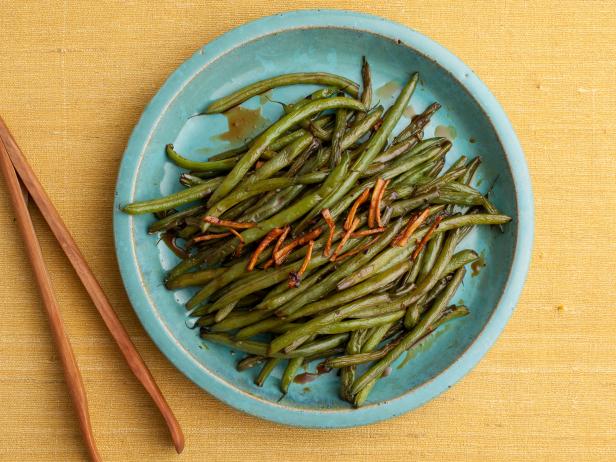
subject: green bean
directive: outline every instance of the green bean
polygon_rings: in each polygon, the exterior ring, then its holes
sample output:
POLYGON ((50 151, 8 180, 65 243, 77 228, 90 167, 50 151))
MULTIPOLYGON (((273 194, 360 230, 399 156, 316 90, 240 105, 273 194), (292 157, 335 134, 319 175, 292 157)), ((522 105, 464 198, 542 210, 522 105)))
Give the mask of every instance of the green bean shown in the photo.
POLYGON ((322 268, 318 271, 307 278, 304 278, 300 286, 292 290, 288 290, 288 284, 283 282, 280 286, 280 292, 264 298, 262 302, 257 305, 254 309, 267 310, 272 310, 277 308, 308 289, 320 281, 326 274, 332 270, 332 266, 329 265, 322 268))
MULTIPOLYGON (((396 264, 411 254, 414 250, 414 246, 407 246, 405 247, 394 247, 386 250, 373 261, 366 265, 355 275, 348 278, 349 280, 345 282, 344 287, 349 287, 351 282, 355 284, 372 276, 378 268, 383 269, 384 266, 396 264)), ((508 222, 512 219, 504 215, 475 214, 471 215, 463 215, 447 218, 441 221, 440 225, 435 230, 432 237, 447 231, 468 226, 481 225, 503 224, 508 222)), ((420 240, 424 236, 429 227, 423 227, 416 231, 408 241, 420 240)))
POLYGON ((440 318, 435 325, 437 327, 443 324, 452 320, 467 316, 470 312, 466 306, 462 305, 454 305, 447 308, 442 314, 440 318))
POLYGON ((314 143, 314 139, 311 135, 306 134, 295 141, 286 147, 270 160, 264 163, 252 176, 247 179, 248 184, 272 177, 276 173, 292 163, 291 162, 314 143))
POLYGON ((181 185, 189 188, 200 184, 203 184, 206 180, 196 175, 185 173, 184 173, 180 175, 179 181, 181 185))
MULTIPOLYGON (((249 257, 245 257, 230 267, 220 276, 210 282, 187 302, 187 307, 192 308, 198 305, 214 294, 218 290, 239 279, 247 273, 246 267, 248 263, 249 257)), ((307 248, 303 247, 293 252, 286 261, 292 262, 304 256, 307 248)), ((257 264, 261 264, 271 257, 272 248, 268 248, 258 257, 257 264)), ((314 251, 324 247, 326 238, 323 237, 315 242, 314 251)), ((349 241, 349 245, 353 245, 358 242, 355 240, 349 241)))
POLYGON ((441 187, 442 190, 447 192, 464 194, 472 196, 482 196, 482 194, 477 190, 467 185, 461 183, 455 182, 450 183, 446 184, 441 187))
MULTIPOLYGON (((250 208, 255 205, 259 198, 260 197, 253 197, 248 199, 247 199, 242 202, 235 205, 221 215, 220 218, 222 219, 234 221, 243 221, 237 219, 241 216, 250 208)), ((210 229, 215 229, 218 227, 214 226, 210 229)))
MULTIPOLYGON (((240 287, 234 290, 229 290, 212 305, 212 309, 220 308, 253 292, 260 289, 270 287, 279 282, 287 279, 289 271, 296 269, 299 265, 295 262, 281 267, 271 271, 264 271, 259 274, 248 284, 244 284, 240 287)), ((317 256, 312 258, 308 266, 310 268, 318 267, 328 263, 328 259, 323 256, 317 256)))
POLYGON ((257 322, 267 317, 269 313, 261 311, 251 311, 246 313, 232 313, 223 320, 221 322, 211 325, 211 332, 226 332, 241 328, 257 322))
POLYGON ((393 312, 383 313, 377 316, 357 318, 350 320, 340 321, 319 329, 318 334, 334 334, 347 332, 351 332, 363 329, 367 329, 380 326, 384 324, 389 324, 404 317, 406 311, 402 310, 398 310, 393 312))
MULTIPOLYGON (((247 326, 236 333, 236 338, 240 339, 244 339, 252 337, 257 334, 271 330, 288 323, 291 319, 282 319, 274 317, 274 318, 262 320, 252 325, 247 326)), ((380 294, 375 296, 367 297, 352 302, 342 307, 334 312, 351 313, 356 310, 386 302, 390 299, 387 294, 380 294)), ((291 335, 292 339, 288 344, 304 336, 314 333, 323 326, 319 320, 307 328, 302 324, 298 327, 302 329, 291 335)), ((334 314, 329 313, 323 316, 330 315, 334 320, 338 320, 334 314)), ((286 339, 290 338, 287 335, 286 339)))
POLYGON ((222 178, 218 177, 207 181, 202 184, 180 191, 158 199, 135 202, 122 207, 123 212, 133 215, 163 211, 171 209, 192 202, 202 199, 212 193, 222 182, 222 178))
POLYGON ((444 234, 439 232, 434 238, 430 240, 426 246, 423 260, 422 265, 417 276, 419 281, 423 280, 425 276, 429 273, 433 266, 440 252, 444 239, 444 234))
MULTIPOLYGON (((459 307, 465 309, 461 309, 457 312, 451 310, 451 317, 447 317, 443 314, 439 320, 432 326, 432 331, 430 331, 420 339, 413 344, 407 351, 408 352, 419 345, 425 337, 429 335, 437 328, 442 324, 454 318, 464 316, 468 314, 468 310, 464 307, 459 307)), ((379 377, 373 379, 361 390, 356 394, 353 403, 355 407, 360 407, 364 403, 368 396, 370 392, 376 383, 379 378, 379 377)))
POLYGON ((434 203, 441 204, 449 205, 470 206, 476 206, 483 205, 483 201, 482 196, 469 195, 467 194, 445 190, 444 188, 439 190, 439 197, 434 200, 434 203))
POLYGON ((359 365, 378 360, 384 357, 399 344, 400 339, 396 339, 391 342, 381 348, 381 349, 349 355, 340 356, 328 359, 322 363, 323 367, 332 368, 340 368, 359 365))
POLYGON ((376 348, 383 339, 388 331, 392 326, 394 322, 384 324, 380 325, 373 328, 366 340, 362 346, 360 353, 366 353, 370 352, 376 348))
POLYGON ((295 377, 297 371, 304 361, 304 357, 296 357, 289 360, 282 377, 280 385, 280 389, 283 394, 287 394, 290 385, 295 377))
MULTIPOLYGON (((426 162, 430 162, 443 157, 451 147, 451 142, 444 142, 441 146, 437 146, 410 157, 405 156, 398 159, 383 172, 380 176, 384 179, 392 179, 426 162)), ((422 189, 418 188, 417 194, 422 194, 433 188, 426 188, 422 189)))
MULTIPOLYGON (((296 183, 295 179, 283 177, 262 180, 255 183, 248 184, 242 189, 233 192, 220 201, 214 206, 209 208, 205 214, 209 216, 218 217, 235 205, 249 198, 260 195, 266 192, 291 186, 296 183)), ((201 226, 201 231, 204 232, 210 227, 210 223, 203 222, 201 226)))
POLYGON ((495 215, 499 213, 498 209, 492 204, 486 196, 482 196, 482 204, 486 211, 491 214, 495 215))
POLYGON ((306 187, 306 185, 295 185, 284 189, 274 194, 268 201, 257 207, 249 209, 247 212, 240 217, 239 221, 244 222, 259 222, 274 215, 292 202, 306 187))
MULTIPOLYGON (((341 142, 341 149, 346 149, 349 147, 365 134, 380 118, 383 112, 383 108, 380 106, 368 113, 361 123, 353 127, 347 131, 341 142)), ((316 162, 315 168, 318 168, 329 158, 331 149, 327 148, 322 151, 323 155, 323 159, 316 162)), ((269 207, 267 201, 263 206, 262 210, 267 210, 269 207)), ((260 221, 258 218, 251 221, 260 221)), ((271 197, 266 200, 271 200, 271 197)))
MULTIPOLYGON (((261 387, 281 359, 286 361, 279 386, 284 397, 302 364, 324 357, 322 365, 340 368, 340 396, 356 407, 364 403, 387 367, 405 351, 415 347, 442 324, 470 313, 465 306, 446 306, 464 277, 464 266, 480 258, 474 250, 454 250, 475 225, 502 225, 512 219, 499 213, 488 197, 469 185, 480 163, 480 157, 469 160, 463 155, 452 162, 445 159, 453 144, 443 136, 424 139, 424 129, 440 106, 436 102, 417 115, 395 136, 391 136, 416 88, 419 77, 414 73, 386 113, 380 105, 370 112, 372 89, 370 68, 365 58, 362 67, 362 91, 353 83, 354 98, 344 96, 338 85, 322 88, 290 104, 281 102, 285 115, 243 145, 199 161, 184 158, 169 144, 166 157, 190 171, 180 175, 180 183, 188 189, 153 201, 143 201, 125 206, 132 214, 154 212, 157 220, 149 228, 151 232, 164 231, 168 237, 191 239, 190 253, 168 273, 165 283, 170 290, 198 286, 196 293, 187 301, 187 327, 198 328, 203 342, 212 341, 249 354, 235 365, 239 371, 264 363, 254 383, 261 387), (359 196, 376 187, 377 182, 388 181, 383 195, 370 199, 370 212, 379 204, 378 230, 369 230, 367 204, 354 209, 353 231, 339 222, 359 196), (306 230, 322 231, 309 246, 299 245, 285 257, 285 263, 268 268, 274 250, 306 230), (204 215, 250 224, 220 240, 193 239, 201 232, 226 233, 229 229, 204 221, 204 215), (428 216, 400 246, 391 244, 419 208, 428 216), (271 230, 289 228, 292 234, 272 243, 273 234, 257 248, 256 244, 271 230), (335 251, 343 257, 331 260, 323 254, 324 245, 340 243, 345 235, 345 244, 335 251), (289 276, 302 266, 302 285, 290 288, 289 276), (242 245, 247 255, 232 255, 242 245), (249 259, 252 251, 257 252, 256 265, 249 259), (333 227, 329 215, 338 223, 333 227)), ((259 82, 213 103, 208 110, 227 110, 272 85, 298 83, 304 78, 321 78, 324 74, 307 73, 283 76, 259 82)))
POLYGON ((443 160, 442 157, 436 157, 434 160, 426 162, 412 169, 411 169, 395 178, 392 183, 392 190, 397 192, 401 190, 402 187, 409 188, 409 192, 414 193, 414 186, 443 160))
MULTIPOLYGON (((328 177, 328 172, 313 172, 304 175, 291 178, 283 177, 264 179, 254 183, 247 182, 246 186, 239 190, 233 192, 218 202, 205 213, 209 216, 218 217, 235 205, 249 198, 260 195, 268 191, 277 190, 297 184, 310 184, 319 183, 328 177)), ((201 231, 204 232, 210 227, 210 223, 204 221, 201 226, 201 231)))
POLYGON ((385 115, 383 122, 377 131, 370 139, 366 147, 359 157, 352 166, 351 172, 337 188, 323 201, 306 216, 310 219, 318 214, 322 209, 331 207, 343 198, 356 183, 362 172, 372 163, 374 159, 382 149, 393 129, 398 122, 414 91, 418 81, 418 75, 416 72, 402 89, 400 94, 395 102, 385 115))
MULTIPOLYGON (((383 108, 379 106, 369 113, 367 115, 360 124, 348 130, 341 142, 341 147, 343 150, 348 148, 369 130, 379 119, 383 112, 383 108)), ((323 160, 318 160, 314 166, 314 168, 319 168, 329 157, 331 149, 327 148, 327 149, 322 150, 323 156, 323 160)), ((272 198, 268 198, 262 207, 261 212, 270 209, 269 202, 272 198)), ((263 217, 259 216, 258 218, 246 221, 259 221, 263 217)), ((296 190, 299 195, 300 189, 296 190)))
MULTIPOLYGON (((349 390, 355 378, 355 367, 341 368, 340 375, 340 395, 342 399, 348 400, 351 398, 348 393, 349 390)), ((348 354, 354 354, 359 353, 367 332, 364 328, 363 330, 354 331, 351 336, 346 346, 345 352, 348 354)))
POLYGON ((254 96, 258 95, 277 87, 302 84, 313 84, 329 86, 340 88, 353 97, 358 97, 359 86, 354 82, 343 77, 327 73, 318 73, 303 73, 287 74, 260 81, 247 86, 225 97, 219 99, 210 104, 205 113, 210 114, 224 112, 233 107, 238 105, 254 96))
MULTIPOLYGON (((329 308, 336 307, 359 299, 373 292, 377 289, 394 281, 410 267, 411 262, 403 261, 388 270, 378 274, 362 283, 355 286, 351 289, 335 293, 329 297, 312 303, 307 304, 288 315, 284 318, 288 321, 323 311, 329 308)), ((272 344, 278 345, 283 343, 283 340, 275 339, 272 344)), ((332 313, 347 312, 338 308, 332 313)), ((303 325, 310 326, 311 321, 303 325)), ((387 294, 378 294, 388 296, 387 294)))
MULTIPOLYGON (((268 343, 246 340, 236 340, 227 334, 219 333, 201 333, 202 339, 225 345, 240 351, 255 355, 267 356, 268 343)), ((285 358, 302 357, 314 355, 336 347, 348 339, 348 334, 335 334, 337 335, 328 336, 322 339, 316 340, 288 354, 278 353, 268 356, 276 358, 285 358)))
POLYGON ((445 160, 444 158, 440 158, 435 163, 432 168, 427 174, 425 179, 421 179, 418 183, 420 185, 426 184, 427 183, 433 179, 436 179, 441 172, 445 165, 445 160))
POLYGON ((393 144, 376 157, 373 162, 376 163, 383 163, 388 162, 404 154, 416 145, 419 141, 415 138, 407 140, 394 144, 393 144))
POLYGON ((287 146, 298 139, 302 137, 310 134, 304 129, 298 129, 286 135, 282 136, 277 139, 270 144, 270 150, 277 151, 287 146))
POLYGON ((257 387, 262 387, 266 379, 281 360, 281 358, 272 358, 267 360, 254 382, 257 387))
POLYGON ((346 128, 346 123, 348 112, 344 109, 337 109, 335 119, 335 124, 331 140, 332 144, 331 150, 330 163, 331 168, 333 168, 340 162, 342 149, 341 142, 344 136, 346 128))
POLYGON ((267 358, 261 356, 255 355, 251 355, 239 361, 236 366, 236 370, 240 372, 254 367, 259 364, 264 362, 267 358))
POLYGON ((466 170, 466 167, 460 167, 443 175, 417 187, 416 192, 418 194, 424 193, 434 188, 436 188, 454 181, 463 175, 466 170))
POLYGON ((347 108, 359 111, 365 111, 364 106, 356 100, 344 97, 336 97, 313 101, 286 115, 273 124, 261 135, 257 138, 250 148, 235 165, 231 171, 225 178, 218 188, 212 195, 208 201, 210 207, 229 193, 243 178, 248 171, 258 159, 263 151, 267 149, 272 142, 290 128, 302 120, 316 113, 330 109, 347 108))
POLYGON ((282 317, 287 316, 296 311, 306 304, 317 300, 323 295, 334 289, 339 281, 363 266, 367 263, 392 241, 402 227, 402 222, 398 221, 392 225, 384 232, 380 235, 378 239, 366 252, 356 255, 345 261, 338 267, 337 271, 329 275, 319 284, 309 289, 278 309, 276 313, 282 317))
POLYGON ((407 307, 406 314, 404 320, 404 326, 407 330, 413 328, 419 321, 421 316, 433 300, 444 290, 451 279, 449 273, 453 272, 464 265, 460 265, 455 267, 450 263, 447 267, 452 266, 451 271, 444 271, 444 277, 437 282, 428 292, 424 294, 416 301, 407 307))
MULTIPOLYGON (((348 156, 344 156, 342 161, 329 175, 325 181, 318 190, 305 196, 290 207, 281 211, 252 228, 246 230, 241 234, 242 238, 246 244, 252 243, 266 234, 272 229, 291 223, 311 209, 336 187, 340 180, 346 176, 349 166, 349 160, 348 156)), ((221 258, 231 253, 237 244, 237 238, 221 246, 213 256, 209 257, 205 260, 211 264, 219 262, 221 258)))
POLYGON ((286 320, 288 321, 319 312, 332 307, 338 307, 334 311, 318 316, 295 329, 291 330, 271 341, 270 351, 275 352, 281 350, 299 338, 316 332, 321 328, 345 318, 355 311, 365 306, 365 300, 362 304, 361 298, 373 292, 375 288, 392 281, 409 267, 411 263, 405 261, 379 276, 368 280, 361 284, 354 287, 352 291, 344 291, 324 299, 306 305, 297 311, 289 315, 286 320), (350 303, 358 299, 360 303, 350 303))
POLYGON ((410 299, 409 303, 416 301, 422 295, 428 292, 444 275, 444 271, 449 263, 454 253, 455 248, 459 241, 459 235, 458 230, 453 230, 447 237, 444 242, 440 253, 436 259, 433 266, 423 279, 419 280, 415 288, 411 291, 407 297, 410 299))
POLYGON ((394 143, 402 141, 416 135, 421 132, 428 123, 433 114, 441 107, 439 103, 433 103, 422 113, 413 117, 410 124, 397 135, 394 139, 394 143))
POLYGON ((445 290, 436 299, 431 307, 413 330, 404 335, 399 343, 380 360, 372 366, 361 376, 355 381, 351 389, 351 393, 355 395, 371 381, 380 377, 386 368, 392 364, 399 356, 430 330, 433 323, 440 317, 448 302, 455 292, 463 279, 465 271, 462 267, 455 274, 453 278, 445 290))
POLYGON ((481 163, 481 157, 474 157, 466 166, 466 171, 464 175, 459 179, 460 183, 467 185, 471 185, 470 184, 475 173, 481 163))
MULTIPOLYGON (((361 68, 362 82, 363 86, 360 99, 365 107, 370 107, 372 103, 372 81, 370 67, 365 57, 363 57, 362 60, 362 70, 361 68)), ((361 113, 357 113, 354 121, 352 127, 358 125, 365 118, 365 114, 361 113)))
POLYGON ((218 323, 225 319, 233 310, 236 306, 240 300, 236 300, 220 308, 215 314, 214 320, 218 323))
MULTIPOLYGON (((420 252, 414 261, 412 266, 407 273, 404 278, 402 282, 402 288, 407 287, 410 291, 414 286, 416 281, 419 273, 423 265, 423 261, 425 257, 425 253, 426 249, 424 247, 420 252)), ((396 294, 402 293, 406 289, 402 289, 396 292, 396 294)), ((439 236, 443 236, 440 233, 439 236)))
POLYGON ((457 159, 452 164, 445 173, 450 173, 454 171, 459 168, 464 167, 468 160, 466 156, 462 155, 457 159))
POLYGON ((236 158, 240 157, 238 155, 244 152, 249 148, 249 144, 244 144, 227 150, 212 156, 210 156, 208 160, 213 161, 223 160, 235 157, 236 158))
POLYGON ((179 226, 182 222, 184 218, 191 216, 197 215, 206 209, 201 205, 197 205, 199 206, 194 206, 182 211, 178 211, 158 220, 148 226, 148 233, 152 234, 160 231, 164 231, 179 226))
POLYGON ((475 261, 479 259, 479 255, 473 250, 465 249, 467 250, 462 250, 454 254, 443 272, 444 275, 449 274, 453 272, 459 268, 475 261))
POLYGON ((216 161, 202 161, 204 162, 190 160, 182 156, 175 151, 173 144, 166 144, 166 153, 168 158, 179 167, 194 171, 202 172, 203 171, 227 171, 231 170, 238 160, 232 158, 216 161))
POLYGON ((165 284, 168 290, 173 290, 193 286, 198 286, 218 277, 226 271, 226 268, 217 268, 213 269, 208 269, 197 272, 183 274, 173 279, 167 280, 165 284))

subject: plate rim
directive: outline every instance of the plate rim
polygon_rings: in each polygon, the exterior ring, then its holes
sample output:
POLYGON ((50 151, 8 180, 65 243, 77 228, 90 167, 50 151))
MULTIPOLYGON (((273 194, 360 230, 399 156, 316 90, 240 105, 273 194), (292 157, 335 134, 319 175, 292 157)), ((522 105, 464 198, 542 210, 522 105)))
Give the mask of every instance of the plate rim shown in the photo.
POLYGON ((500 335, 516 306, 529 269, 534 235, 534 207, 530 177, 521 145, 503 109, 485 85, 468 66, 449 51, 431 39, 404 25, 372 15, 350 11, 317 9, 293 11, 265 17, 243 24, 227 32, 200 48, 171 74, 144 110, 130 137, 120 165, 114 198, 113 219, 114 242, 122 279, 132 306, 148 335, 174 366, 201 388, 226 403, 244 412, 286 425, 317 428, 338 428, 365 425, 401 415, 440 395, 472 370, 500 335), (508 277, 499 300, 484 327, 463 353, 447 368, 421 385, 398 397, 349 412, 293 408, 271 402, 233 387, 213 374, 204 373, 204 369, 195 364, 193 357, 179 345, 166 326, 150 307, 149 298, 137 274, 138 268, 134 249, 127 249, 133 217, 120 212, 121 198, 131 196, 135 173, 133 164, 156 128, 160 115, 189 81, 206 66, 235 48, 261 37, 294 29, 332 27, 377 34, 411 48, 432 60, 462 85, 483 111, 493 127, 496 135, 503 148, 512 176, 518 211, 516 242, 508 277))

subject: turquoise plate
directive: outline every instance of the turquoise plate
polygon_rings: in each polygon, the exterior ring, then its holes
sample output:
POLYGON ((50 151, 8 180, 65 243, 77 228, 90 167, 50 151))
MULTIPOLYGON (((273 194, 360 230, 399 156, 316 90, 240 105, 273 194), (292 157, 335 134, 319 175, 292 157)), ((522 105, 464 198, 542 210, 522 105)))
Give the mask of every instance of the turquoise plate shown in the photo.
MULTIPOLYGON (((376 17, 346 11, 297 11, 260 19, 230 31, 202 48, 172 74, 147 107, 132 134, 119 170, 114 207, 114 230, 117 255, 126 290, 143 326, 164 354, 190 379, 217 398, 247 413, 288 425, 328 428, 362 425, 399 415, 417 407, 448 389, 477 363, 502 331, 516 304, 528 270, 533 236, 533 202, 529 177, 521 147, 504 112, 487 88, 466 65, 433 41, 401 25, 376 17), (392 374, 378 382, 366 405, 356 411, 338 397, 338 378, 330 373, 306 385, 293 384, 290 393, 282 399, 277 388, 283 366, 275 370, 263 389, 253 385, 255 370, 239 373, 233 367, 242 354, 214 344, 203 345, 196 330, 187 329, 183 303, 191 296, 191 290, 168 292, 161 283, 166 273, 178 260, 155 236, 145 232, 152 216, 128 216, 119 211, 120 206, 132 201, 153 198, 179 190, 178 169, 165 159, 164 145, 172 141, 185 156, 204 159, 250 133, 238 133, 237 116, 256 131, 281 115, 281 106, 260 96, 246 102, 230 122, 223 114, 188 118, 204 109, 210 102, 252 82, 278 74, 302 71, 328 71, 359 81, 362 54, 371 64, 376 97, 386 106, 392 103, 401 84, 416 70, 423 79, 400 126, 434 100, 444 105, 426 131, 426 137, 438 133, 453 137, 454 147, 448 157, 450 162, 461 154, 484 157, 475 185, 484 192, 493 184, 492 198, 498 208, 514 218, 501 232, 486 227, 473 231, 462 245, 478 249, 485 258, 486 267, 474 277, 470 271, 454 301, 464 301, 472 315, 450 323, 418 350, 406 365, 394 364, 392 374)), ((278 88, 268 97, 272 100, 292 101, 314 89, 310 86, 278 88)))

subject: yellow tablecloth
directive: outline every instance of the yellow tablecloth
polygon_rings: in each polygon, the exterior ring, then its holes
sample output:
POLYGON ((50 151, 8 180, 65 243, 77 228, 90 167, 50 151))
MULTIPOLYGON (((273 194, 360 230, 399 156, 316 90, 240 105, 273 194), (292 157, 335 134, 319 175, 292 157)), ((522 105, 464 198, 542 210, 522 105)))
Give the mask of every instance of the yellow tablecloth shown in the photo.
MULTIPOLYGON (((5 0, 0 7, 0 110, 86 256, 181 422, 188 440, 184 455, 176 457, 159 415, 122 360, 99 317, 38 213, 32 212, 89 396, 91 415, 98 445, 105 461, 192 460, 426 460, 459 461, 616 460, 616 19, 613 2, 567 1, 336 1, 286 1, 54 2, 5 0), (318 431, 286 428, 239 413, 202 392, 174 368, 149 340, 128 303, 115 262, 110 215, 116 173, 127 139, 142 110, 172 70, 203 44, 243 22, 289 8, 334 7, 370 12, 405 23, 443 44, 473 68, 502 103, 521 139, 532 176, 536 207, 536 239, 532 268, 519 305, 499 341, 473 372, 442 396, 410 414, 369 427, 336 431, 318 431)), ((0 180, 0 256, 0 461, 78 461, 86 457, 45 319, 3 185, 0 180)))

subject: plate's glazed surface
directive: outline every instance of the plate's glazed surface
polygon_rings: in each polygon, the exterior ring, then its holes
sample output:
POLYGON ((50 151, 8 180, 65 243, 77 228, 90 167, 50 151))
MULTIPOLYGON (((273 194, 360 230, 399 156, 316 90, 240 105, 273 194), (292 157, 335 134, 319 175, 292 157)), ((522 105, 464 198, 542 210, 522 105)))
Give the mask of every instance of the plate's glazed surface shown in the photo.
POLYGON ((325 428, 362 425, 402 414, 428 401, 450 387, 476 364, 501 332, 517 302, 528 268, 533 235, 533 204, 529 177, 520 145, 501 107, 473 72, 442 47, 406 27, 376 17, 340 11, 300 11, 264 18, 237 28, 205 46, 173 73, 145 110, 130 139, 119 172, 114 209, 114 229, 117 254, 124 283, 137 315, 156 344, 183 373, 214 396, 245 412, 285 424, 325 428), (152 216, 127 216, 119 211, 120 205, 178 191, 178 169, 166 160, 163 146, 172 141, 185 156, 201 160, 252 134, 237 128, 234 122, 252 126, 255 133, 282 114, 280 106, 270 100, 292 101, 316 87, 299 86, 277 89, 266 96, 256 97, 229 114, 188 118, 204 109, 211 101, 257 80, 288 72, 315 71, 334 72, 360 82, 361 55, 366 55, 372 67, 375 98, 388 107, 411 72, 420 71, 421 82, 400 125, 435 100, 443 106, 427 129, 425 136, 444 135, 454 139, 449 163, 462 154, 484 158, 473 185, 484 191, 493 185, 492 200, 502 212, 514 217, 503 233, 490 228, 475 229, 459 247, 475 248, 484 256, 486 266, 480 271, 470 271, 453 301, 464 300, 472 315, 447 324, 401 368, 398 360, 390 376, 379 381, 365 407, 355 410, 338 398, 338 378, 330 373, 307 385, 293 384, 289 394, 281 400, 278 384, 283 366, 275 370, 262 389, 252 385, 256 371, 237 372, 234 366, 241 353, 213 344, 202 345, 197 331, 187 329, 184 303, 193 291, 167 292, 162 283, 165 274, 178 260, 155 236, 145 232, 152 216))

